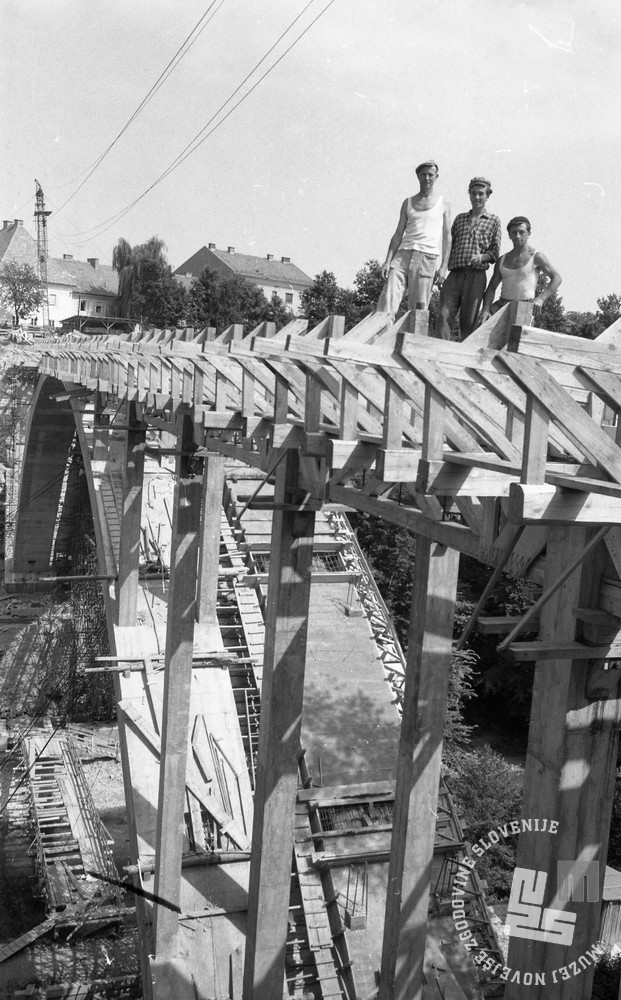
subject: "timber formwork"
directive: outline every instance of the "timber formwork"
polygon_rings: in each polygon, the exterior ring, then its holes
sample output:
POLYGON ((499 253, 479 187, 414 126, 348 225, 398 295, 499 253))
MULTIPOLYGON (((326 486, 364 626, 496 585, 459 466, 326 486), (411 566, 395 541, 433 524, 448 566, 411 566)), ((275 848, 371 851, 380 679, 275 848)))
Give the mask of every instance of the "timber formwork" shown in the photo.
MULTIPOLYGON (((553 972, 591 948, 598 935, 599 902, 590 897, 562 901, 554 876, 557 862, 599 861, 603 880, 619 724, 617 661, 621 656, 621 450, 617 436, 621 380, 617 323, 592 343, 536 329, 520 305, 506 307, 460 345, 426 338, 426 313, 412 313, 388 328, 385 316, 373 314, 344 336, 341 319, 332 316, 309 332, 299 320, 275 335, 269 323, 246 335, 237 324, 212 341, 200 333, 191 342, 172 333, 128 337, 68 338, 60 344, 16 347, 16 359, 42 376, 30 409, 10 571, 14 585, 34 585, 47 571, 44 540, 54 527, 53 491, 42 497, 33 474, 44 441, 46 473, 63 464, 72 419, 89 463, 102 572, 115 579, 106 585, 110 621, 116 625, 115 678, 137 880, 155 872, 154 891, 170 905, 143 905, 143 977, 153 997, 217 995, 225 978, 243 1000, 270 1000, 290 991, 285 970, 292 898, 291 863, 299 827, 298 764, 303 758, 313 781, 331 789, 343 764, 358 770, 368 765, 373 712, 384 710, 377 690, 361 698, 342 625, 355 603, 375 615, 355 585, 360 574, 350 563, 342 571, 342 619, 332 626, 332 672, 314 660, 313 566, 325 540, 316 526, 345 506, 412 529, 418 537, 407 661, 390 652, 387 673, 403 676, 392 759, 385 734, 362 784, 383 780, 378 770, 397 768, 391 829, 367 834, 390 841, 385 910, 372 916, 376 939, 384 928, 379 975, 371 985, 381 1000, 418 1000, 431 985, 426 939, 459 554, 469 555, 492 567, 490 589, 503 570, 543 588, 533 610, 521 620, 485 623, 506 635, 500 644, 516 659, 537 662, 525 781, 524 817, 544 817, 558 824, 555 838, 526 829, 520 840, 519 867, 550 875, 540 906, 576 914, 572 944, 551 943, 544 935, 511 938, 510 968, 546 975, 545 985, 529 985, 528 997, 574 998, 577 984, 553 972), (244 809, 232 815, 214 792, 216 777, 202 763, 197 725, 217 698, 222 717, 239 711, 229 666, 235 659, 248 659, 262 676, 261 728, 256 763, 251 861, 240 833, 244 809), (144 460, 152 452, 171 459, 169 589, 165 599, 138 595, 144 460), (250 516, 239 538, 256 562, 255 580, 238 579, 240 564, 219 568, 225 460, 239 462, 262 475, 266 486, 234 502, 250 516), (233 577, 244 587, 261 587, 266 623, 263 662, 256 665, 248 642, 225 643, 216 610, 233 577), (207 832, 206 855, 214 863, 207 918, 200 916, 184 856, 184 815, 207 832), (112 538, 97 487, 113 465, 123 473, 118 533, 112 538), (361 740, 344 755, 336 720, 357 710, 361 740), (148 777, 146 760, 159 759, 159 781, 148 777), (538 641, 519 640, 538 620, 538 641), (256 542, 269 521, 269 551, 256 542), (40 527, 37 551, 28 546, 35 525, 40 527), (229 955, 225 968, 216 966, 215 955, 229 955), (243 929, 233 917, 248 910, 243 929)), ((351 957, 337 949, 338 928, 331 924, 331 940, 316 940, 322 958, 328 955, 343 997, 352 996, 351 957)), ((335 890, 349 900, 353 880, 371 904, 368 871, 335 890)), ((321 832, 310 827, 299 853, 307 859, 321 832)), ((236 749, 248 782, 247 749, 236 724, 236 749)), ((515 979, 505 987, 508 1000, 526 995, 515 979)), ((579 995, 589 996, 591 968, 580 978, 579 995)), ((238 606, 231 633, 239 637, 243 615, 238 606)), ((362 932, 360 911, 347 917, 362 932)), ((242 527, 227 517, 234 538, 242 527)))

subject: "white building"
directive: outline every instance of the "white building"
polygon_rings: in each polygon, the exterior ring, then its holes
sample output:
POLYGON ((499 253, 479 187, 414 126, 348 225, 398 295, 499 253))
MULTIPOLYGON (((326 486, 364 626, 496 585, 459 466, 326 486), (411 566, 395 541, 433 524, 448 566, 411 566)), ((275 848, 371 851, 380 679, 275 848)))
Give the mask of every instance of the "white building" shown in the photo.
POLYGON ((312 279, 286 257, 276 260, 272 254, 261 257, 246 254, 236 253, 234 247, 229 246, 226 251, 217 249, 215 243, 208 243, 172 272, 178 281, 189 289, 194 279, 199 277, 206 268, 226 277, 237 275, 249 281, 261 289, 269 301, 273 294, 277 294, 292 313, 296 315, 302 314, 301 293, 312 284, 312 279))
MULTIPOLYGON (((70 255, 63 255, 62 259, 49 257, 47 263, 49 316, 51 326, 60 326, 62 320, 75 316, 116 316, 116 299, 118 287, 118 274, 111 266, 100 264, 97 258, 89 258, 86 262, 76 260, 70 255)), ((0 262, 13 262, 30 265, 38 273, 37 242, 24 228, 22 220, 4 220, 0 232, 0 262)), ((0 318, 12 322, 11 310, 0 306, 0 318)), ((42 324, 42 312, 40 308, 31 321, 42 324)))

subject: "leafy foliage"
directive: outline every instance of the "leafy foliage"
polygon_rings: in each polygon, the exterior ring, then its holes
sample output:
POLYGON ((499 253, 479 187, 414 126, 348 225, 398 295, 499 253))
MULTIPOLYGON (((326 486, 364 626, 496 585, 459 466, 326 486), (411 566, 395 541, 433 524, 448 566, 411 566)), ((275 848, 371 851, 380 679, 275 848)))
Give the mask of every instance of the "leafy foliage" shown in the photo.
MULTIPOLYGON (((497 635, 485 635, 474 632, 468 645, 476 653, 477 661, 473 683, 478 695, 476 708, 488 717, 492 712, 502 724, 525 729, 529 719, 534 670, 534 663, 514 663, 507 654, 497 652, 498 639, 497 635)), ((503 574, 491 594, 483 610, 483 614, 495 616, 522 616, 533 603, 533 585, 521 580, 515 580, 503 574)), ((460 566, 460 576, 456 614, 456 632, 460 633, 466 625, 489 577, 490 569, 475 560, 462 555, 460 566)), ((527 632, 521 638, 529 637, 527 632)))
POLYGON ((278 330, 291 320, 292 316, 279 296, 274 294, 269 302, 261 289, 237 275, 225 277, 210 269, 205 269, 198 279, 193 282, 189 293, 188 318, 195 327, 213 326, 220 332, 233 323, 243 323, 249 331, 264 321, 274 322, 278 330))
POLYGON ((20 264, 14 261, 8 261, 0 264, 0 299, 13 310, 16 325, 39 307, 43 299, 43 289, 40 280, 32 266, 28 264, 20 264))
POLYGON ((597 299, 598 311, 596 315, 598 320, 601 325, 602 330, 606 329, 614 323, 621 315, 621 296, 614 294, 611 294, 597 299))
MULTIPOLYGON (((407 651, 410 620, 410 610, 416 549, 415 535, 408 530, 369 515, 360 514, 350 517, 355 528, 359 543, 371 567, 374 578, 389 611, 403 649, 407 651)), ((470 651, 453 653, 451 666, 444 737, 446 743, 455 745, 465 742, 469 738, 471 727, 466 724, 463 717, 463 706, 465 701, 475 695, 471 684, 477 655, 470 651)))
MULTIPOLYGON (((522 791, 522 774, 520 769, 511 765, 498 753, 487 746, 482 748, 450 755, 448 781, 465 829, 466 839, 473 843, 485 836, 497 826, 519 818, 521 809, 522 791)), ((516 859, 517 837, 503 837, 498 845, 487 851, 477 863, 477 872, 488 881, 490 901, 508 898, 516 859)))
POLYGON ((140 321, 146 325, 161 328, 176 326, 185 316, 187 292, 174 278, 164 253, 165 245, 159 237, 153 236, 146 242, 132 248, 128 242, 121 237, 113 251, 112 262, 119 275, 118 310, 120 314, 140 321))
POLYGON ((621 975, 621 955, 605 955, 596 963, 593 985, 591 995, 591 1000, 618 1000, 621 975))

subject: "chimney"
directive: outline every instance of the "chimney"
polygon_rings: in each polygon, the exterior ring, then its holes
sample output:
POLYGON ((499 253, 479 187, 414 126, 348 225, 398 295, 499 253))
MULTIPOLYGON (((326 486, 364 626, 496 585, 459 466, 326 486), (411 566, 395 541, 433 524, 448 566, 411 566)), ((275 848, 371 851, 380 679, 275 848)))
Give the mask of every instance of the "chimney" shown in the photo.
POLYGON ((87 258, 87 262, 95 269, 97 268, 99 262, 99 258, 87 258))
POLYGON ((216 248, 216 244, 214 243, 209 243, 208 245, 208 249, 211 250, 215 250, 216 248))
POLYGON ((235 252, 235 247, 233 246, 228 246, 227 251, 230 254, 234 254, 235 252))
POLYGON ((281 257, 281 262, 287 264, 291 262, 291 261, 290 257, 284 256, 281 257))
POLYGON ((5 230, 11 227, 12 225, 12 221, 10 220, 3 220, 3 229, 5 230))
POLYGON ((69 254, 63 254, 63 259, 66 260, 73 260, 73 255, 69 254))
POLYGON ((268 261, 272 261, 274 259, 274 255, 269 253, 265 256, 268 261))
POLYGON ((14 225, 17 227, 22 227, 23 225, 23 220, 19 219, 14 219, 14 225))

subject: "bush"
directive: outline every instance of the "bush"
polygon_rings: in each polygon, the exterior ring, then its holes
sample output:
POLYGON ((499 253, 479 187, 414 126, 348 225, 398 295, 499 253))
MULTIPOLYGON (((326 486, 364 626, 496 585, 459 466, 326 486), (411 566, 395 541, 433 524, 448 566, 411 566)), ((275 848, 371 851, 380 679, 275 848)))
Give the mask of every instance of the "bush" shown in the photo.
MULTIPOLYGON (((520 817, 523 777, 520 769, 507 763, 501 755, 487 746, 479 749, 449 756, 449 785, 464 827, 466 839, 472 843, 487 835, 491 829, 520 817)), ((488 900, 494 901, 507 899, 510 893, 513 872, 516 863, 517 837, 513 836, 502 840, 484 855, 477 863, 477 873, 489 883, 488 900)))
POLYGON ((611 956, 605 955, 596 964, 592 991, 591 996, 591 1000, 617 1000, 619 993, 619 989, 621 977, 621 955, 611 956))

